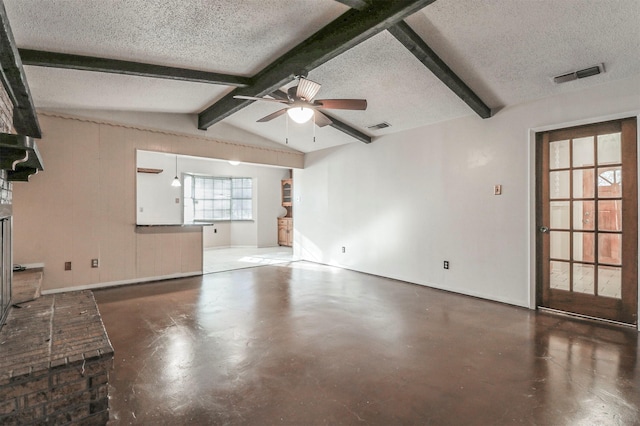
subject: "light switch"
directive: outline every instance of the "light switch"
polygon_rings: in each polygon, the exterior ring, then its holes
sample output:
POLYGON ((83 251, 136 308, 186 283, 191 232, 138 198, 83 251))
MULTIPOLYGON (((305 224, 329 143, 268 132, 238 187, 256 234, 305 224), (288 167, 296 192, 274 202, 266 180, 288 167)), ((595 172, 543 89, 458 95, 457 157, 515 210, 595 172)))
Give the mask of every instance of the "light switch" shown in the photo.
POLYGON ((494 185, 494 195, 502 195, 502 185, 498 184, 496 185, 494 185))

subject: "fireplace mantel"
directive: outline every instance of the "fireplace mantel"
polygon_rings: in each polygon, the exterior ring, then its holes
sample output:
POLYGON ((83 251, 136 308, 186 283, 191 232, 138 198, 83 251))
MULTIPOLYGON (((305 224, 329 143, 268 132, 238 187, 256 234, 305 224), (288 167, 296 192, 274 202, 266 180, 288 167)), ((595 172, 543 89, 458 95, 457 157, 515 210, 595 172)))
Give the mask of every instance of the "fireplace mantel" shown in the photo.
POLYGON ((28 181, 29 176, 34 174, 43 169, 43 163, 35 141, 34 139, 28 136, 2 133, 0 133, 0 169, 7 170, 7 179, 10 181, 28 181))

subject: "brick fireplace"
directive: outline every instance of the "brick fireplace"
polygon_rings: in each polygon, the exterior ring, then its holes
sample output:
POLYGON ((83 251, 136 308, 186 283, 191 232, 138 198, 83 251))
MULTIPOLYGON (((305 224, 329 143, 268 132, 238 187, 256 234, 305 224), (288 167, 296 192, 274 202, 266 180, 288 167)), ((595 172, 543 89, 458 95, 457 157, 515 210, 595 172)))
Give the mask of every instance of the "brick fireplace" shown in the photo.
POLYGON ((91 425, 106 424, 109 419, 108 380, 113 361, 113 351, 92 293, 88 290, 40 296, 39 287, 44 270, 13 273, 12 242, 12 204, 13 182, 28 181, 30 177, 44 168, 34 138, 41 138, 40 127, 18 51, 14 43, 4 5, 0 2, 0 279, 0 425, 44 424, 60 424, 91 425))
MULTIPOLYGON (((12 273, 12 238, 11 234, 12 226, 11 210, 9 204, 0 205, 0 331, 5 321, 11 305, 12 273)), ((5 192, 3 188, 0 191, 5 192)))
POLYGON ((106 333, 92 293, 88 290, 43 296, 13 308, 9 314, 7 326, 0 334, 0 424, 106 424, 109 418, 108 380, 113 361, 113 350, 106 333))
MULTIPOLYGON (((12 225, 11 221, 12 211, 12 183, 7 179, 7 170, 0 170, 0 330, 1 330, 9 310, 11 301, 12 257, 12 238, 11 233, 12 225)), ((3 86, 0 84, 0 133, 12 133, 13 129, 11 117, 13 116, 13 106, 3 86)))

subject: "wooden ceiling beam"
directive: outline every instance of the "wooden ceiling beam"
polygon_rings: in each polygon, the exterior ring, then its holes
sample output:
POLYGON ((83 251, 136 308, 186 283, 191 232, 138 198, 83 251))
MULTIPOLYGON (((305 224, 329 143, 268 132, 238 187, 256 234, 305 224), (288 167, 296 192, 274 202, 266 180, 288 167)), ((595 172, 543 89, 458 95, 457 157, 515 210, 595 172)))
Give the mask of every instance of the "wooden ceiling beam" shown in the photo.
POLYGON ((19 49, 20 56, 24 65, 102 72, 126 75, 166 79, 241 87, 247 87, 251 82, 250 78, 232 75, 151 64, 96 57, 26 49, 19 49))
POLYGON ((36 111, 24 71, 19 53, 15 43, 9 23, 4 4, 0 1, 0 79, 13 105, 13 126, 18 134, 35 138, 41 138, 41 131, 37 117, 36 111))
MULTIPOLYGON (((322 113, 330 119, 332 123, 329 126, 347 134, 352 137, 364 143, 370 144, 372 141, 371 137, 358 130, 339 120, 323 109, 322 113)), ((276 99, 288 100, 287 94, 280 90, 276 90, 268 95, 276 99)))
POLYGON ((402 21, 388 28, 388 31, 399 41, 438 78, 451 90, 477 113, 481 117, 486 119, 492 116, 491 110, 446 64, 422 39, 406 22, 402 21))
POLYGON ((234 95, 264 96, 278 89, 294 79, 296 75, 307 72, 332 59, 371 37, 401 21, 405 18, 430 4, 436 0, 387 0, 383 2, 376 2, 368 8, 361 11, 354 9, 349 10, 286 53, 272 63, 254 77, 252 86, 242 88, 237 88, 200 113, 198 119, 198 128, 204 130, 253 102, 249 100, 235 99, 234 95))

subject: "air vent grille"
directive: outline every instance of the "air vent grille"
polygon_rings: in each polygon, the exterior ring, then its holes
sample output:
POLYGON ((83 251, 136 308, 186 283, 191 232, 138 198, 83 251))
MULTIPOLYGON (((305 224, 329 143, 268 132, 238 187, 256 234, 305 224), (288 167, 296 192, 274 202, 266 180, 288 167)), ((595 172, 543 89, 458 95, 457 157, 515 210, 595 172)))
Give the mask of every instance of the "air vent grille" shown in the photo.
POLYGON ((557 84, 564 83, 600 74, 605 72, 604 64, 599 64, 597 65, 580 70, 553 77, 553 81, 557 84))
POLYGON ((386 122, 382 122, 374 125, 367 126, 368 129, 373 130, 378 130, 390 127, 392 126, 390 124, 386 122))

